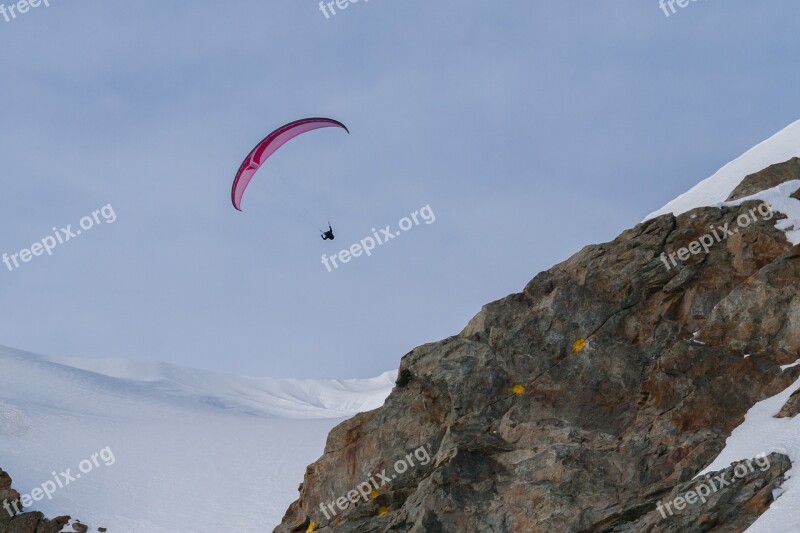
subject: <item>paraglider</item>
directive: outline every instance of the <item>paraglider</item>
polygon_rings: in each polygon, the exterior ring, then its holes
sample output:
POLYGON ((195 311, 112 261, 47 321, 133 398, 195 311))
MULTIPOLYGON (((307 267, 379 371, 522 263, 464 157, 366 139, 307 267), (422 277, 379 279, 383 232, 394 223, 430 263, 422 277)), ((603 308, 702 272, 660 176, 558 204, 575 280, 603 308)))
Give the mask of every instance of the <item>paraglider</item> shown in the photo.
MULTIPOLYGON (((251 180, 260 167, 282 146, 291 139, 303 134, 320 128, 335 127, 341 128, 349 133, 348 128, 340 122, 329 118, 308 118, 289 123, 275 130, 260 142, 256 146, 245 159, 241 165, 236 175, 232 186, 231 199, 234 208, 241 211, 241 204, 244 193, 251 180)), ((329 226, 329 231, 332 239, 332 231, 329 226)))
POLYGON ((323 232, 321 229, 321 238, 324 240, 333 240, 336 238, 335 237, 331 226, 329 222, 329 230, 323 232))

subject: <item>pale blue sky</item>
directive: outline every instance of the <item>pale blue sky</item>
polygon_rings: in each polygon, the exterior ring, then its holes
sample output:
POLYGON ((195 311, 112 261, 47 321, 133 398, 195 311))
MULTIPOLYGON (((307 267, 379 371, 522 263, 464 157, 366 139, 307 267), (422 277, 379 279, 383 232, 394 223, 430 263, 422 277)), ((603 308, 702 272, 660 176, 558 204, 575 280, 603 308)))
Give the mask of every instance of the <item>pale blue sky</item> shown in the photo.
POLYGON ((111 202, 119 219, 112 225, 102 225, 11 272, 0 264, 0 343, 49 355, 148 359, 242 374, 281 377, 368 377, 397 366, 402 355, 419 344, 457 333, 483 304, 521 289, 534 275, 591 243, 608 241, 739 154, 800 117, 796 1, 699 0, 667 19, 654 0, 465 2, 452 0, 358 3, 327 21, 313 0, 141 2, 52 0, 8 23, 0 19, 0 174, 5 189, 0 198, 0 252, 13 253, 111 202), (256 142, 281 123, 308 116, 328 116, 346 122, 353 134, 324 129, 291 142, 256 175, 239 214, 229 205, 231 179, 242 160, 256 142), (438 218, 331 273, 320 260, 429 203, 438 218), (284 198, 324 224, 330 212, 338 240, 326 243, 284 198))

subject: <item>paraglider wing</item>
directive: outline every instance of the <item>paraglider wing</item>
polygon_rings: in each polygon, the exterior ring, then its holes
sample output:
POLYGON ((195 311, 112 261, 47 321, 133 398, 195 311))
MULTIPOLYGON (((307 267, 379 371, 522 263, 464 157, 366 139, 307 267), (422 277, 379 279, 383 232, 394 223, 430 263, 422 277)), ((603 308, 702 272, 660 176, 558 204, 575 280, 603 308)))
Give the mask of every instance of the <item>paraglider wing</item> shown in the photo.
POLYGON ((254 175, 263 163, 282 146, 290 140, 300 135, 317 129, 329 127, 339 127, 350 133, 345 125, 335 120, 326 118, 309 118, 292 122, 281 127, 271 133, 252 150, 240 167, 233 182, 231 197, 233 205, 237 210, 241 211, 241 203, 244 192, 254 175))

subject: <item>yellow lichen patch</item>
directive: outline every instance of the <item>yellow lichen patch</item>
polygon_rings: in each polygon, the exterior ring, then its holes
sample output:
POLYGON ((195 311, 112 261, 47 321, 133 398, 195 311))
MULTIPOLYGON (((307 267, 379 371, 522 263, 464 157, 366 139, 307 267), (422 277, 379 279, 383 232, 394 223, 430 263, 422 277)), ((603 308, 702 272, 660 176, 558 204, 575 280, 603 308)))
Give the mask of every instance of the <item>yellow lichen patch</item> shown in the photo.
POLYGON ((317 528, 317 527, 316 523, 312 521, 308 527, 308 528, 306 531, 306 533, 310 533, 314 532, 317 528))
POLYGON ((389 508, 387 507, 379 507, 377 513, 378 516, 382 516, 388 514, 389 512, 389 508))
POLYGON ((587 341, 585 339, 581 338, 575 341, 572 346, 574 352, 581 352, 586 346, 587 345, 587 341))
POLYGON ((522 394, 525 390, 525 386, 521 384, 517 384, 512 388, 512 392, 517 395, 522 394))
POLYGON ((372 490, 372 491, 369 496, 369 498, 373 500, 377 498, 379 494, 377 490, 372 490))

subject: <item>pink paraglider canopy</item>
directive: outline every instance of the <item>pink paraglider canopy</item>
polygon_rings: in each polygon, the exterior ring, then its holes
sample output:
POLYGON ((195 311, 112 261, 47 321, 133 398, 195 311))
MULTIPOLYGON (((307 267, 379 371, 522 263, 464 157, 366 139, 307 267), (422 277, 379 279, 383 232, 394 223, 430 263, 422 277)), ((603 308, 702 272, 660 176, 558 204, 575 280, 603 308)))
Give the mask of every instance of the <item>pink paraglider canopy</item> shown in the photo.
POLYGON ((326 118, 309 118, 292 122, 281 127, 271 133, 256 146, 250 153, 239 168, 233 183, 231 195, 233 206, 241 212, 241 203, 244 192, 254 175, 263 163, 282 146, 290 140, 300 135, 317 129, 329 127, 339 127, 350 133, 345 125, 335 120, 326 118))

